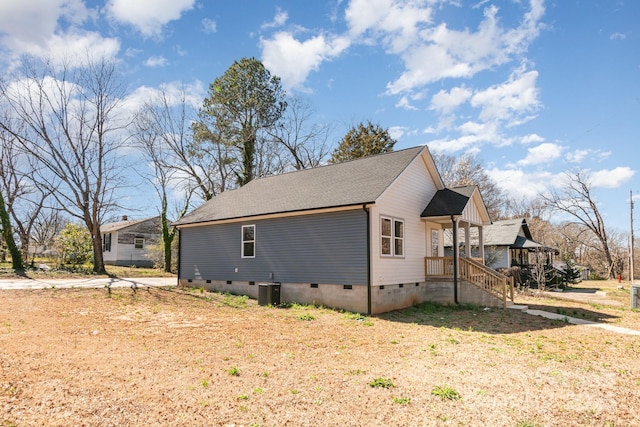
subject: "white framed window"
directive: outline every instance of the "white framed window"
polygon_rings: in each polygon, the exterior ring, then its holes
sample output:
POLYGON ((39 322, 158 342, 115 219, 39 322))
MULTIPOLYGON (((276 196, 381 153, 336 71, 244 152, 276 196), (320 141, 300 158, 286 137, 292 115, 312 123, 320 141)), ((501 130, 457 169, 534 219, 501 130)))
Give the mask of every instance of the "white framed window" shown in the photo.
POLYGON ((439 256, 439 234, 440 236, 439 230, 435 229, 431 229, 431 255, 436 257, 439 256))
POLYGON ((393 256, 400 257, 404 256, 404 220, 387 217, 381 217, 381 256, 393 256))
POLYGON ((255 258, 255 225, 242 225, 241 246, 241 258, 255 258))
POLYGON ((143 249, 144 245, 144 238, 140 237, 136 237, 134 240, 134 248, 137 249, 143 249))

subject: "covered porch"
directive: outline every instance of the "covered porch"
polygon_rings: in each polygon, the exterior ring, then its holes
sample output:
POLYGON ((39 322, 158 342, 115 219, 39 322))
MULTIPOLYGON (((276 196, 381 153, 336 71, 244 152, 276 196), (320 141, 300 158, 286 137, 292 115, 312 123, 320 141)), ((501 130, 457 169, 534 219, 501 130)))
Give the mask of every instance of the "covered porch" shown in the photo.
POLYGON ((484 238, 483 227, 492 223, 476 186, 439 190, 421 216, 426 225, 427 239, 427 252, 424 263, 426 280, 450 280, 453 286, 455 303, 459 303, 459 295, 462 284, 473 287, 501 301, 505 308, 514 297, 514 287, 513 280, 484 265, 484 238), (453 240, 453 254, 445 257, 444 244, 444 231, 451 229, 453 240), (478 243, 477 258, 471 258, 472 250, 470 243, 471 228, 477 228, 478 243), (464 244, 458 245, 460 229, 465 233, 464 244))

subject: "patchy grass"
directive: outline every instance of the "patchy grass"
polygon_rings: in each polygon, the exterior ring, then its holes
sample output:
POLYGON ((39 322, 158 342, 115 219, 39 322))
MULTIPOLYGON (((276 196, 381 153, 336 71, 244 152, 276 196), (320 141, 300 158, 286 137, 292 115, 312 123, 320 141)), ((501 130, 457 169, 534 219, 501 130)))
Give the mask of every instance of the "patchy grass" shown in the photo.
MULTIPOLYGON (((155 289, 134 293, 129 289, 112 289, 111 299, 105 289, 56 289, 1 292, 0 313, 0 425, 350 425, 571 426, 640 425, 640 414, 634 408, 640 407, 640 342, 634 337, 527 315, 518 311, 468 306, 454 307, 427 304, 379 316, 363 316, 320 307, 290 304, 288 309, 259 306, 254 299, 232 304, 233 298, 222 293, 155 289), (305 314, 314 321, 300 321, 305 314)), ((551 311, 572 316, 589 316, 638 329, 640 312, 606 306, 572 305, 564 301, 540 298, 534 300, 551 311)))

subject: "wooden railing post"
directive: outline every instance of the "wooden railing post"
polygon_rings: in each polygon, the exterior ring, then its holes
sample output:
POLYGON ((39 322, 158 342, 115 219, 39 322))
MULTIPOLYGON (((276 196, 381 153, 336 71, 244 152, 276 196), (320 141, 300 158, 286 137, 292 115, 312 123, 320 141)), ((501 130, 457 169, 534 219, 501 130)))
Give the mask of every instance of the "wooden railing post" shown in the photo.
POLYGON ((503 280, 503 302, 504 308, 507 308, 507 297, 508 293, 507 284, 507 280, 503 280))

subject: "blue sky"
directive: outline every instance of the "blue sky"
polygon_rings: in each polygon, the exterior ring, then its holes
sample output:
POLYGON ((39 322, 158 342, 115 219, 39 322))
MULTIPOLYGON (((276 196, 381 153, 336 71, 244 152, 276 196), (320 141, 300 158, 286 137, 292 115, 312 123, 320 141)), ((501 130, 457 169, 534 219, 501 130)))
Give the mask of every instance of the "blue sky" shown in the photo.
POLYGON ((640 2, 633 0, 475 0, 365 0, 301 1, 109 0, 105 2, 74 0, 25 0, 0 2, 0 67, 7 72, 21 53, 43 56, 92 49, 122 61, 131 106, 162 84, 172 86, 186 85, 196 99, 204 98, 208 85, 241 57, 258 57, 273 74, 280 76, 287 92, 307 98, 317 110, 317 120, 333 123, 335 145, 351 126, 368 119, 390 129, 398 140, 397 149, 427 144, 432 151, 458 155, 469 151, 475 153, 499 186, 517 197, 531 197, 559 186, 564 172, 579 169, 591 171, 594 192, 608 226, 627 232, 629 225, 629 191, 640 196, 638 165, 640 134, 640 2))

